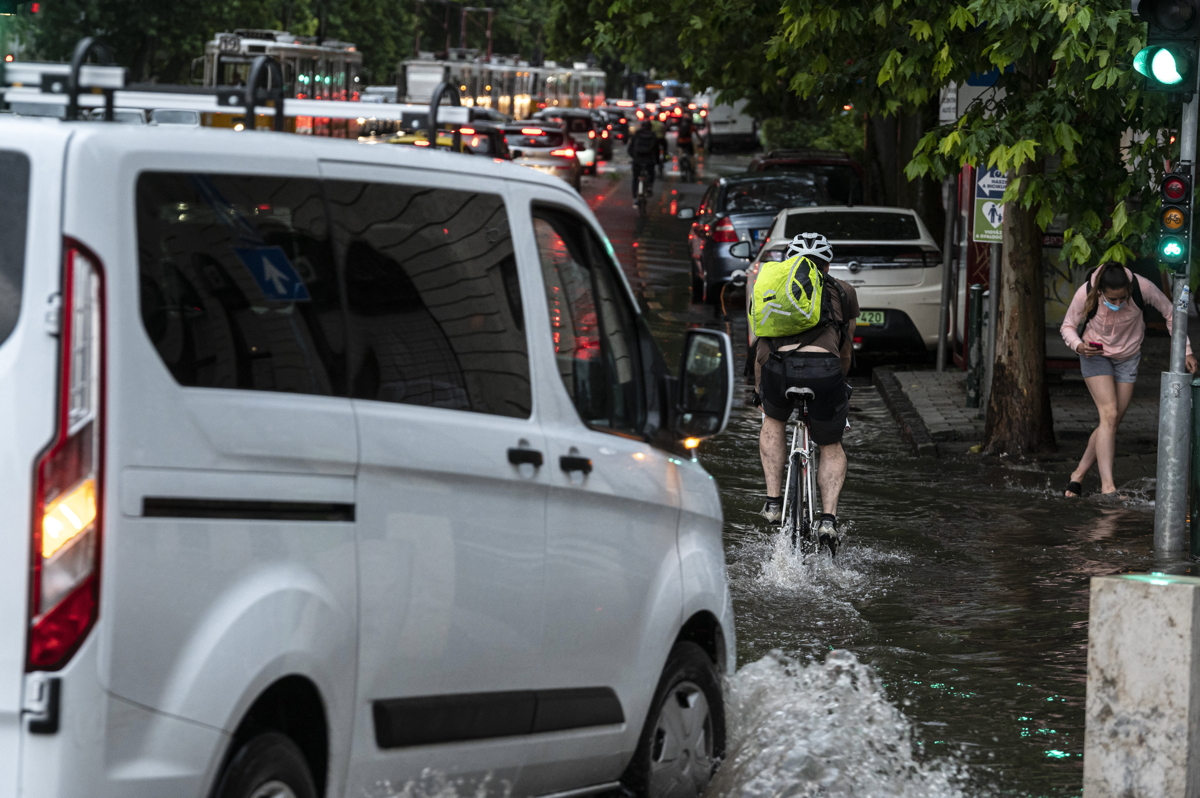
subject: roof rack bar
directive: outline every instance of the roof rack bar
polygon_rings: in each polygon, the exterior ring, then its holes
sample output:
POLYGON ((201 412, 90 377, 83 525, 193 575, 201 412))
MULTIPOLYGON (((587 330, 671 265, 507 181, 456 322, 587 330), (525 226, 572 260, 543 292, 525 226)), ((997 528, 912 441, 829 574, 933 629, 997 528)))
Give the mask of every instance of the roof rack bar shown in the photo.
POLYGON ((245 105, 247 117, 244 129, 254 130, 254 112, 260 98, 266 101, 273 101, 277 110, 274 116, 274 129, 278 132, 284 131, 284 101, 283 74, 279 62, 273 57, 266 55, 260 55, 252 62, 245 91, 245 105), (260 83, 267 84, 268 80, 274 83, 274 89, 264 85, 260 88, 260 83))
MULTIPOLYGON (((68 102, 66 112, 66 120, 71 121, 78 120, 80 111, 79 96, 81 89, 81 69, 87 57, 94 52, 98 59, 107 64, 113 64, 112 52, 108 45, 94 37, 85 37, 77 43, 71 60, 67 83, 68 102)), ((114 105, 114 88, 100 88, 105 98, 105 121, 115 120, 114 105)))

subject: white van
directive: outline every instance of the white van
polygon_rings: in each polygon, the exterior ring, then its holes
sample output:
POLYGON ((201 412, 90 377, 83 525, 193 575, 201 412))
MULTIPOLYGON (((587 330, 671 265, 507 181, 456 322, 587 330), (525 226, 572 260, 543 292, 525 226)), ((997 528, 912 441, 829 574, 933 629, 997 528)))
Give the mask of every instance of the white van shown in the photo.
POLYGON ((699 132, 704 147, 711 152, 728 147, 758 147, 758 121, 744 111, 748 102, 742 98, 731 103, 717 103, 716 92, 710 90, 697 98, 697 106, 707 111, 703 126, 699 132))
POLYGON ((698 794, 725 742, 720 677, 734 668, 734 627, 723 556, 717 488, 686 447, 724 428, 733 384, 728 338, 713 331, 689 330, 680 379, 670 377, 599 226, 583 201, 560 181, 490 159, 272 133, 125 126, 0 116, 0 616, 0 797, 265 798, 396 795, 410 782, 445 776, 462 794, 585 795, 624 786, 639 795, 698 794))

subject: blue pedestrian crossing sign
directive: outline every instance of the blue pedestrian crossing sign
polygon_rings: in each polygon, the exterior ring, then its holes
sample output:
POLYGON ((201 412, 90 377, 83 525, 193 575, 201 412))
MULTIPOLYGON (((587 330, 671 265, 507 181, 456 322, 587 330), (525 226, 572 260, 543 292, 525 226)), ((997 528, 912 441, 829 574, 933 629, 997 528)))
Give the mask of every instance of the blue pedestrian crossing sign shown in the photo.
POLYGON ((235 248, 235 252, 255 280, 267 301, 310 301, 311 297, 306 286, 281 247, 274 246, 247 248, 235 248))

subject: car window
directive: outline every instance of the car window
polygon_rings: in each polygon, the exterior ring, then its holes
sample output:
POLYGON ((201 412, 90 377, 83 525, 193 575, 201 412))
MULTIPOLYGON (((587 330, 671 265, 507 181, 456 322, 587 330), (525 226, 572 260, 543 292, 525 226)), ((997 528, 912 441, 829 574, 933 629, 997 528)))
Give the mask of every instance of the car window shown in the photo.
POLYGON ((30 183, 30 162, 25 154, 9 151, 0 151, 0 216, 6 223, 0 226, 0 343, 4 342, 15 328, 19 315, 22 293, 30 183))
POLYGON ((141 316, 146 332, 175 380, 186 386, 337 395, 345 395, 345 331, 323 199, 318 181, 306 178, 147 172, 138 177, 137 198, 141 316))
POLYGON ((818 205, 820 198, 820 189, 812 178, 781 177, 737 181, 728 183, 724 194, 722 212, 729 213, 770 212, 791 207, 802 207, 818 205))
POLYGON ((810 213, 796 213, 788 215, 783 236, 790 238, 803 232, 818 232, 831 241, 850 240, 880 241, 885 240, 919 240, 920 233, 913 215, 882 211, 876 212, 826 211, 810 213))
POLYGON ((565 134, 560 130, 529 126, 525 126, 518 128, 510 128, 505 136, 510 149, 536 148, 546 148, 561 147, 565 140, 565 134))
POLYGON ((540 207, 534 211, 534 226, 550 314, 551 332, 560 376, 582 420, 594 428, 640 434, 645 419, 640 361, 638 351, 635 318, 603 247, 586 223, 570 214, 540 207))
POLYGON ((356 398, 420 405, 525 418, 531 414, 532 394, 522 303, 509 223, 502 197, 488 193, 350 181, 326 181, 326 191, 346 297, 351 395, 356 398))

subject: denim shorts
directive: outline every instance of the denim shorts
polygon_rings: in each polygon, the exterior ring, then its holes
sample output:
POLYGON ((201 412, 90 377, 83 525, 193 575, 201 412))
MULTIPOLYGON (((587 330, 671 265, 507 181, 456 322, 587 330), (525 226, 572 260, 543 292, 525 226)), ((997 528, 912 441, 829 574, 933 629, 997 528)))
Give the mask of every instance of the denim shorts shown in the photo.
POLYGON ((1079 356, 1082 375, 1085 378, 1097 376, 1113 376, 1116 383, 1135 383, 1137 378, 1140 353, 1129 358, 1117 361, 1102 355, 1091 357, 1079 356))

